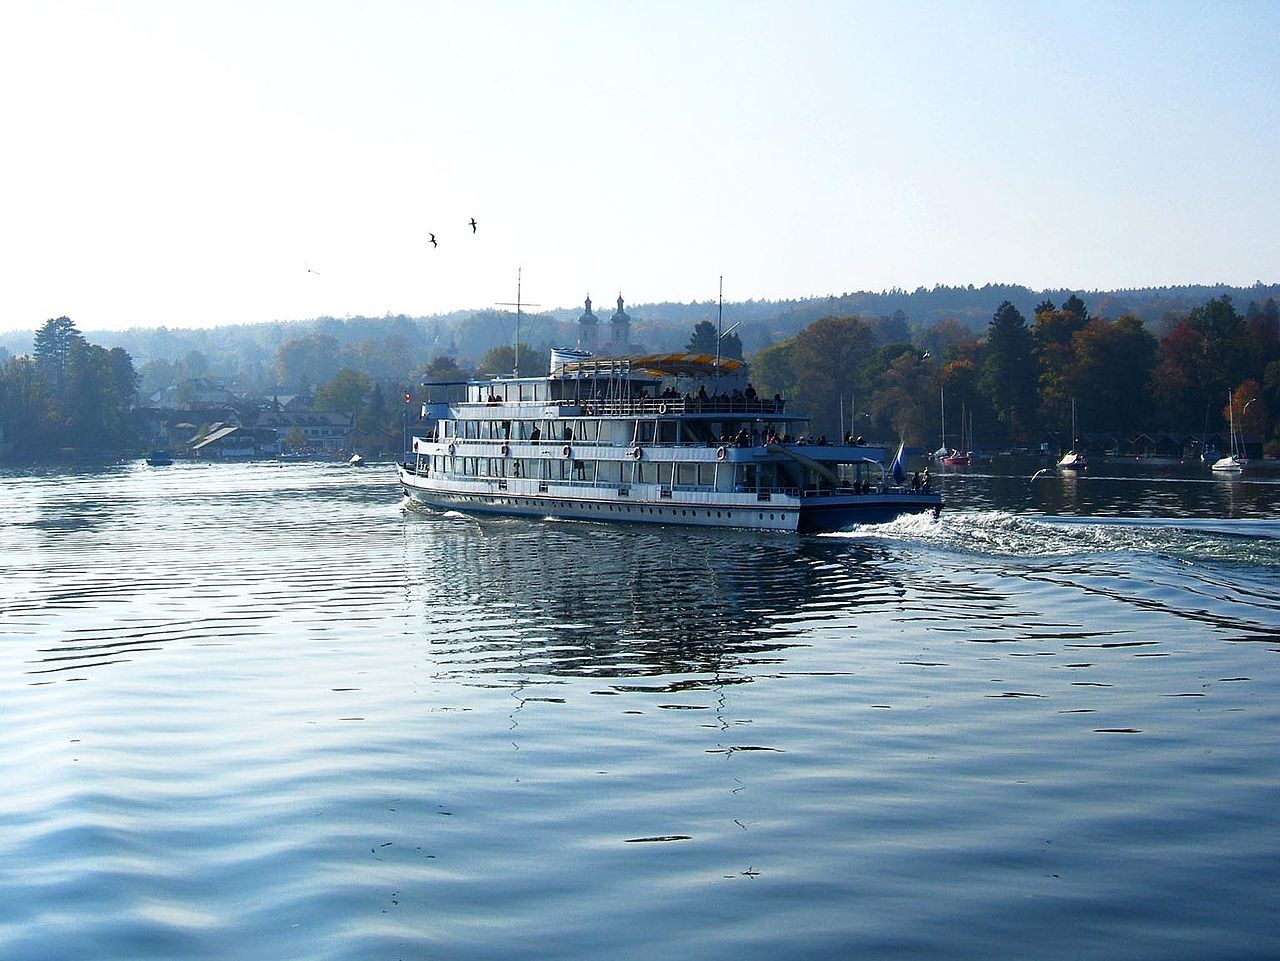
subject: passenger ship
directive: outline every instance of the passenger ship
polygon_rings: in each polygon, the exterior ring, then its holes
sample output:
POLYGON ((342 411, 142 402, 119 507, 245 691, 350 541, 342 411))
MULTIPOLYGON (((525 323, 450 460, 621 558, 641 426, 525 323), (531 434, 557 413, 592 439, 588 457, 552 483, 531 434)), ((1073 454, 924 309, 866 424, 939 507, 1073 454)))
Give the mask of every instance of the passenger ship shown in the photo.
POLYGON ((942 497, 917 479, 908 484, 901 468, 901 447, 893 465, 886 465, 887 449, 846 437, 844 444, 807 441, 807 417, 787 409, 784 400, 755 397, 742 361, 684 354, 597 358, 582 350, 552 350, 549 375, 536 377, 513 376, 423 387, 464 389, 461 401, 423 404, 423 435, 412 438, 412 459, 398 467, 399 483, 411 501, 437 509, 516 515, 809 532, 840 530, 855 524, 882 522, 903 514, 941 511, 942 497))

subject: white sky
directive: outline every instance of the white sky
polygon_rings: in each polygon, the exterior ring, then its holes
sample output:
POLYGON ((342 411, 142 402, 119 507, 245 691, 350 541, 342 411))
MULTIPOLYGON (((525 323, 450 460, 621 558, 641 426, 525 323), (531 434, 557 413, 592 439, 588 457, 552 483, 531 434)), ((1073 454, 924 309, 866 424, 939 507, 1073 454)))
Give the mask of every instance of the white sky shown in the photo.
POLYGON ((843 2, 377 2, 76 2, 0 0, 0 329, 29 329, 65 313, 84 331, 137 325, 183 327, 345 314, 432 313, 514 300, 516 268, 523 265, 525 299, 551 308, 595 301, 713 300, 722 273, 727 299, 800 297, 899 286, 1004 282, 1091 289, 1184 283, 1276 281, 1280 254, 1279 3, 843 2))

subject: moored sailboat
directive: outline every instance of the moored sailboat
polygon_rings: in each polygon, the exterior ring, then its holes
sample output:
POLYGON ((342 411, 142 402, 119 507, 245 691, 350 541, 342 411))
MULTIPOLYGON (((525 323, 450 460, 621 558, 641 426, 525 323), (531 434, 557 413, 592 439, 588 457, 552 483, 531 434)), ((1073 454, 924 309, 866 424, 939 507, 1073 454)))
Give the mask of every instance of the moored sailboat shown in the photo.
POLYGON ((1076 417, 1076 402, 1073 396, 1072 403, 1072 420, 1071 447, 1059 460, 1056 465, 1059 470, 1068 471, 1081 471, 1087 469, 1087 461, 1084 454, 1078 450, 1078 439, 1076 417))
POLYGON ((1247 461, 1243 451, 1243 443, 1237 443, 1237 432, 1234 422, 1234 407, 1233 398, 1230 391, 1228 391, 1229 435, 1229 451, 1227 455, 1213 462, 1210 470, 1221 473, 1241 473, 1247 461))

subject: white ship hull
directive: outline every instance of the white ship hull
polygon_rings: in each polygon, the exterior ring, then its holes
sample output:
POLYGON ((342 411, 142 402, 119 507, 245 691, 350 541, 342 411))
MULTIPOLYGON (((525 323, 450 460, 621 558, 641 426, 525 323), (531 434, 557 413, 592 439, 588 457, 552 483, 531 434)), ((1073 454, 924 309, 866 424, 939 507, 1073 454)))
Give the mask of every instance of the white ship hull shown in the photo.
POLYGON ((426 479, 401 466, 397 469, 402 490, 414 503, 438 510, 534 517, 785 531, 816 532, 841 530, 857 524, 885 522, 906 513, 938 513, 943 505, 938 494, 902 492, 844 493, 817 493, 807 496, 776 494, 665 493, 656 484, 606 488, 583 485, 556 485, 554 490, 538 491, 538 482, 525 480, 450 481, 426 479))

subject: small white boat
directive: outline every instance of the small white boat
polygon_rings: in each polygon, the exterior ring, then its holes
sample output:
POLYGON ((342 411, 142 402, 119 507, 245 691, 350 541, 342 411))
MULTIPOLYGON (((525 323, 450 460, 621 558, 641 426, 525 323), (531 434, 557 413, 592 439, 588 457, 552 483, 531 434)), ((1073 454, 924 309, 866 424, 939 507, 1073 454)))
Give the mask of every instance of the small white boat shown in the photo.
POLYGON ((366 463, 365 459, 360 454, 356 453, 347 461, 349 466, 356 467, 363 467, 366 463))

